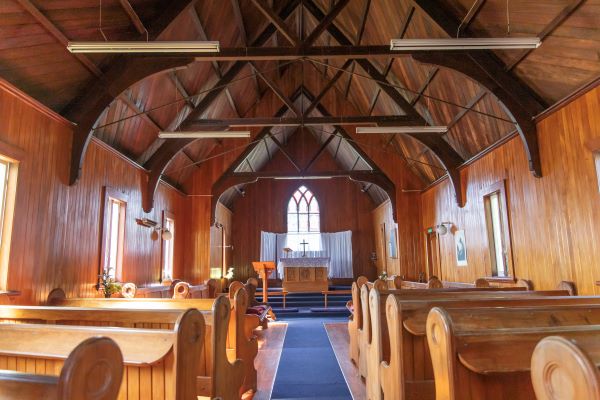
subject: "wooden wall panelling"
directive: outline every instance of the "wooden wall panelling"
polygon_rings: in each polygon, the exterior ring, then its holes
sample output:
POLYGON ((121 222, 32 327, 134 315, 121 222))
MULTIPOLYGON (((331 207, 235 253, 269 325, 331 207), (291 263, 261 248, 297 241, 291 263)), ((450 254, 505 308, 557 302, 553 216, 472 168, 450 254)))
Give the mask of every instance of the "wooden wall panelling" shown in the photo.
MULTIPOLYGON (((123 279, 141 285, 157 282, 160 272, 160 241, 151 241, 149 229, 137 226, 135 217, 145 217, 159 221, 163 208, 180 215, 185 200, 179 193, 163 185, 159 185, 155 209, 149 214, 142 213, 140 190, 140 170, 120 157, 93 142, 86 157, 82 180, 75 186, 67 187, 68 153, 71 131, 68 125, 37 110, 25 99, 6 90, 0 90, 0 140, 21 148, 26 155, 19 166, 19 171, 8 278, 8 288, 21 291, 22 295, 16 300, 20 303, 38 303, 43 301, 52 288, 59 286, 65 289, 68 296, 92 296, 99 271, 99 244, 101 196, 103 186, 109 186, 126 193, 128 197, 127 217, 125 239, 123 279)), ((175 253, 175 265, 181 264, 182 243, 177 243, 175 253)))
POLYGON ((456 267, 453 244, 453 235, 442 236, 440 242, 443 280, 470 282, 481 276, 489 274, 490 264, 482 196, 482 190, 495 182, 506 179, 507 197, 512 229, 512 251, 516 277, 532 280, 536 289, 552 289, 562 280, 575 282, 580 294, 599 294, 600 290, 593 283, 600 278, 600 229, 599 191, 592 152, 586 147, 586 143, 600 136, 600 88, 596 88, 539 122, 538 129, 544 178, 533 178, 528 172, 526 160, 518 138, 514 138, 461 171, 468 199, 464 209, 456 207, 449 184, 445 180, 422 194, 422 229, 446 221, 454 222, 456 229, 465 229, 468 254, 468 267, 456 267))

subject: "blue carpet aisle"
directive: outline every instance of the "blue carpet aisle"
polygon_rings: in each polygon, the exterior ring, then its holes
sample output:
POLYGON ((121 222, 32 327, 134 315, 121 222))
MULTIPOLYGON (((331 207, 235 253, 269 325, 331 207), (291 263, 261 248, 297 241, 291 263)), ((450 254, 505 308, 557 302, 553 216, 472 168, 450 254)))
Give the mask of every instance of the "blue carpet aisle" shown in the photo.
POLYGON ((345 318, 306 318, 304 319, 287 319, 288 326, 281 357, 272 393, 272 399, 314 399, 351 400, 352 398, 331 346, 323 322, 347 321, 345 318))

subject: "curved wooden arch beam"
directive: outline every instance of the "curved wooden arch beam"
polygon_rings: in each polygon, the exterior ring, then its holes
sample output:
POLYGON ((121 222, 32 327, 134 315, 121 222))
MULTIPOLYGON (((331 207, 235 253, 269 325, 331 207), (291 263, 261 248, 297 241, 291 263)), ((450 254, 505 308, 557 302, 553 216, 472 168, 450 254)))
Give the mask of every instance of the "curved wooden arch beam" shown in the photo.
MULTIPOLYGON (((544 110, 547 106, 535 93, 516 77, 507 72, 504 65, 492 51, 488 50, 468 51, 461 54, 447 52, 415 53, 411 56, 417 61, 452 69, 469 77, 474 80, 494 94, 502 106, 513 121, 524 145, 529 164, 529 168, 534 176, 541 177, 542 175, 536 126, 533 117, 544 110)), ((445 6, 434 0, 413 0, 420 10, 451 37, 455 36, 460 23, 445 6)), ((470 36, 468 30, 462 33, 466 36, 470 36)))
POLYGON ((121 56, 116 64, 100 79, 95 82, 90 89, 90 93, 94 93, 94 96, 85 96, 70 108, 66 116, 70 120, 76 123, 76 127, 73 133, 71 154, 70 177, 70 184, 74 184, 79 178, 86 150, 93 133, 93 127, 101 114, 111 103, 127 89, 138 82, 153 75, 171 69, 188 65, 194 61, 194 57, 186 58, 177 57, 156 59, 121 56))
MULTIPOLYGON (((74 184, 79 178, 86 150, 92 135, 92 128, 103 111, 123 92, 129 87, 141 80, 154 74, 170 69, 187 65, 194 61, 194 57, 150 59, 123 55, 114 57, 103 71, 104 73, 86 88, 84 93, 71 103, 63 113, 65 117, 77 125, 73 132, 72 141, 70 170, 69 177, 70 184, 74 184)), ((151 41, 158 39, 184 11, 193 6, 197 0, 173 0, 169 5, 148 27, 148 37, 143 34, 143 40, 147 39, 151 41)))

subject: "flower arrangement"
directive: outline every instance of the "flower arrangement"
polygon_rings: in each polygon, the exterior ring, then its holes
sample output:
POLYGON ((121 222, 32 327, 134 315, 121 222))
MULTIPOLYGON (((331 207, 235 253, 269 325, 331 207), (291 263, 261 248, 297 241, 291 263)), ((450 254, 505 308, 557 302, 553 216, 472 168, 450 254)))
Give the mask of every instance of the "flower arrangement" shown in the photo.
POLYGON ((383 280, 387 280, 388 278, 388 276, 387 271, 381 271, 383 272, 379 275, 379 279, 383 280))
POLYGON ((228 280, 232 280, 234 276, 234 267, 230 267, 229 269, 228 267, 227 274, 225 276, 228 280))
POLYGON ((99 278, 98 289, 104 293, 104 298, 110 298, 113 294, 121 292, 122 287, 120 283, 116 282, 110 275, 110 269, 104 272, 98 276, 99 278))

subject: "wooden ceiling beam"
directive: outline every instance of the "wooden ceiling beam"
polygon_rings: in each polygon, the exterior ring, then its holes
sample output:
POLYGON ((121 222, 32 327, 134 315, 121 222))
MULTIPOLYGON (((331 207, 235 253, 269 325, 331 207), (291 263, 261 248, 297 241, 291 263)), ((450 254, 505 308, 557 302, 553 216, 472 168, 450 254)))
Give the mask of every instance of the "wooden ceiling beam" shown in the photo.
POLYGON ((353 62, 352 60, 347 60, 331 79, 329 79, 326 85, 319 94, 311 103, 307 108, 304 113, 305 116, 308 116, 310 113, 329 91, 341 77, 353 62))
POLYGON ((147 31, 143 23, 137 14, 128 0, 118 0, 121 6, 128 16, 139 34, 146 34, 147 31))
MULTIPOLYGON (((240 39, 243 46, 246 47, 248 44, 248 37, 243 18, 239 2, 239 0, 231 0, 231 2, 237 26, 240 33, 240 39)), ((260 98, 260 89, 258 84, 258 80, 255 74, 252 77, 256 93, 256 101, 258 102, 260 98)))
MULTIPOLYGON (((78 96, 63 112, 63 116, 77 124, 72 136, 70 174, 69 178, 70 184, 74 184, 79 177, 85 153, 91 137, 94 124, 105 109, 128 88, 140 80, 158 72, 187 65, 193 62, 193 57, 184 57, 152 59, 151 60, 137 59, 124 55, 114 57, 108 62, 103 74, 85 87, 85 92, 78 96)), ((194 4, 195 0, 173 0, 169 5, 152 24, 148 26, 148 39, 152 41, 157 39, 181 13, 194 4)))
POLYGON ((277 29, 293 46, 298 46, 300 42, 296 34, 291 31, 288 26, 285 22, 284 18, 281 18, 278 14, 265 4, 264 5, 263 0, 250 0, 258 9, 277 29))
POLYGON ((320 20, 318 25, 302 43, 302 46, 308 47, 312 45, 327 28, 332 24, 334 20, 339 14, 348 4, 350 0, 338 0, 337 4, 333 7, 325 17, 320 20))
MULTIPOLYGON (((531 173, 538 178, 542 176, 537 130, 533 117, 546 108, 546 104, 535 95, 528 86, 506 71, 504 65, 491 50, 465 52, 463 55, 457 54, 449 54, 444 52, 424 54, 412 54, 413 59, 421 62, 449 68, 461 73, 473 79, 495 95, 507 114, 513 121, 518 131, 525 149, 531 173)), ((427 16, 451 37, 455 35, 460 23, 445 6, 434 0, 412 0, 421 10, 427 16)), ((465 35, 470 37, 470 32, 464 30, 465 35)))
MULTIPOLYGON (((154 194, 161 176, 172 159, 180 150, 184 148, 194 140, 190 139, 181 139, 169 140, 157 139, 156 144, 153 148, 152 152, 148 154, 147 161, 145 161, 144 166, 149 172, 147 179, 142 185, 142 204, 143 208, 147 213, 153 209, 154 194)), ((190 113, 184 118, 182 122, 177 124, 176 129, 180 126, 186 130, 186 124, 197 119, 211 106, 213 102, 224 89, 243 68, 247 62, 240 61, 233 64, 223 76, 202 99, 190 113)), ((273 24, 269 24, 258 36, 252 43, 253 46, 261 46, 265 44, 277 30, 273 24)), ((285 4, 279 15, 283 20, 293 13, 299 5, 299 0, 291 0, 285 4)))
POLYGON ((244 127, 263 127, 267 126, 276 127, 303 126, 318 126, 335 124, 340 125, 364 125, 364 124, 381 126, 400 125, 418 125, 419 121, 404 115, 378 116, 374 116, 354 115, 356 116, 333 116, 295 117, 267 117, 245 118, 205 119, 198 120, 185 125, 186 129, 181 132, 190 131, 205 130, 209 128, 244 127))
MULTIPOLYGON (((562 10, 542 31, 538 36, 542 41, 551 34, 569 17, 586 1, 584 0, 575 0, 562 9, 562 10)), ((510 71, 514 68, 528 56, 534 49, 525 49, 511 62, 504 68, 508 71, 510 71)))
POLYGON ((323 153, 326 149, 329 144, 337 137, 336 135, 337 131, 334 131, 322 144, 321 146, 313 156, 302 170, 304 172, 308 171, 311 167, 323 153))
MULTIPOLYGON (((65 47, 65 51, 67 51, 66 47, 69 41, 69 39, 57 28, 55 24, 48 19, 30 0, 17 0, 20 5, 45 29, 61 43, 65 47)), ((99 67, 84 54, 72 54, 86 69, 88 69, 94 76, 99 77, 103 74, 99 67)))
POLYGON ((470 25, 479 13, 487 0, 475 0, 475 1, 461 22, 458 28, 456 33, 456 37, 460 37, 461 30, 468 30, 470 25))
POLYGON ((254 63, 250 62, 251 66, 255 72, 267 85, 282 102, 297 116, 301 116, 302 114, 296 107, 291 99, 287 96, 283 92, 276 83, 272 80, 265 74, 259 70, 257 66, 254 63))
POLYGON ((292 165, 297 171, 301 171, 301 169, 296 161, 289 153, 285 148, 283 144, 270 132, 269 131, 269 136, 270 138, 276 145, 282 153, 289 161, 292 165))
MULTIPOLYGON (((197 12, 195 8, 190 8, 191 18, 194 24, 199 35, 199 39, 202 41, 207 41, 209 40, 203 25, 197 12)), ((230 90, 227 86, 225 89, 225 93, 232 110, 236 115, 240 116, 239 112, 232 95, 230 90)), ((222 79, 222 73, 220 65, 217 61, 212 61, 211 63, 214 71, 218 79, 222 79)))

